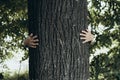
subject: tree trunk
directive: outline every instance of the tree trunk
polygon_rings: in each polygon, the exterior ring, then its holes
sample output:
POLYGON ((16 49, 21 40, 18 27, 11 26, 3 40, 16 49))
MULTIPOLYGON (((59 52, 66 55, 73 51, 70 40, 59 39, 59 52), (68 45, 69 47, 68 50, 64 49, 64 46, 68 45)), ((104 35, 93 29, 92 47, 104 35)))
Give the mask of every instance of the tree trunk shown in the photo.
POLYGON ((29 51, 29 74, 30 80, 87 80, 89 77, 89 50, 88 44, 82 44, 82 42, 79 35, 81 31, 82 30, 86 29, 88 25, 87 24, 87 1, 85 0, 28 0, 28 7, 29 29, 29 33, 33 33, 39 36, 39 46, 35 49, 30 48, 29 51))

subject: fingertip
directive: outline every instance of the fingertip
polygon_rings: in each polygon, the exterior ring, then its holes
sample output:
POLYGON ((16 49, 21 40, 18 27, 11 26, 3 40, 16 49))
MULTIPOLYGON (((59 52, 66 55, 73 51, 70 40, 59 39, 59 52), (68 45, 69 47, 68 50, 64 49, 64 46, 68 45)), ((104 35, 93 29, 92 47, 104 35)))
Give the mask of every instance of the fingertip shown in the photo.
POLYGON ((83 44, 85 43, 83 42, 82 42, 83 44))
POLYGON ((31 33, 30 35, 32 38, 33 34, 33 33, 31 33))
POLYGON ((38 37, 36 34, 34 37, 38 37))
POLYGON ((85 30, 90 31, 88 29, 85 30))
POLYGON ((38 42, 40 40, 36 39, 35 42, 38 42))
POLYGON ((79 38, 82 40, 82 37, 79 38))
POLYGON ((84 41, 81 43, 85 44, 87 42, 84 41))
POLYGON ((37 38, 37 35, 36 35, 32 37, 34 38, 33 39, 37 38))
POLYGON ((39 45, 37 42, 36 45, 39 45))
POLYGON ((31 46, 31 48, 36 48, 36 46, 31 46))

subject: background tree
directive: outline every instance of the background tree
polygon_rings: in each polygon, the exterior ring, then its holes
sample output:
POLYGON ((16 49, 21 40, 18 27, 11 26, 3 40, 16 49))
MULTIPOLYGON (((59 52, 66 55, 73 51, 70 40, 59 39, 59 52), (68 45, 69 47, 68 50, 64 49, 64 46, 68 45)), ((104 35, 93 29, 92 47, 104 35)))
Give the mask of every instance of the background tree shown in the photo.
POLYGON ((87 80, 89 77, 89 55, 88 44, 82 44, 82 41, 80 41, 80 37, 79 35, 81 31, 82 30, 87 28, 87 1, 85 0, 64 0, 66 1, 60 0, 28 0, 28 11, 29 23, 28 27, 30 32, 28 33, 33 33, 38 35, 39 37, 39 45, 37 49, 30 49, 29 54, 29 64, 30 80, 87 80))

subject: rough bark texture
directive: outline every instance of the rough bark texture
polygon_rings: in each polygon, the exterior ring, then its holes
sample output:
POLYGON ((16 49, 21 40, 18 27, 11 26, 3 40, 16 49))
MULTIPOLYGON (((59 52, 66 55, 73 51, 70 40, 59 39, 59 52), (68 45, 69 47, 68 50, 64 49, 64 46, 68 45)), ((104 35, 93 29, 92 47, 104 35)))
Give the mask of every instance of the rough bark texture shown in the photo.
POLYGON ((30 80, 87 80, 89 77, 89 55, 88 44, 82 44, 79 35, 81 31, 82 30, 87 28, 87 4, 86 0, 28 0, 28 8, 29 26, 29 30, 30 34, 31 32, 38 35, 39 37, 39 45, 37 49, 29 49, 29 72, 30 80))

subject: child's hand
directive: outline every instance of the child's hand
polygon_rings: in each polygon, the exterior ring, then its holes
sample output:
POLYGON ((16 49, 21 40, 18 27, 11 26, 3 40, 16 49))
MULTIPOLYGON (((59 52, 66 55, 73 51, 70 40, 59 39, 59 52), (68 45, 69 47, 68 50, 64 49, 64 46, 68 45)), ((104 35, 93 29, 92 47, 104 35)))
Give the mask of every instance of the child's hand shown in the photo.
POLYGON ((93 41, 94 37, 94 36, 91 32, 91 30, 90 32, 87 28, 87 30, 82 30, 82 32, 80 34, 81 38, 79 39, 84 40, 83 43, 87 43, 88 42, 93 41))
POLYGON ((30 37, 27 37, 24 41, 24 45, 32 48, 36 48, 38 46, 36 45, 40 45, 38 43, 39 39, 38 41, 37 36, 33 36, 32 32, 29 36, 30 37))

